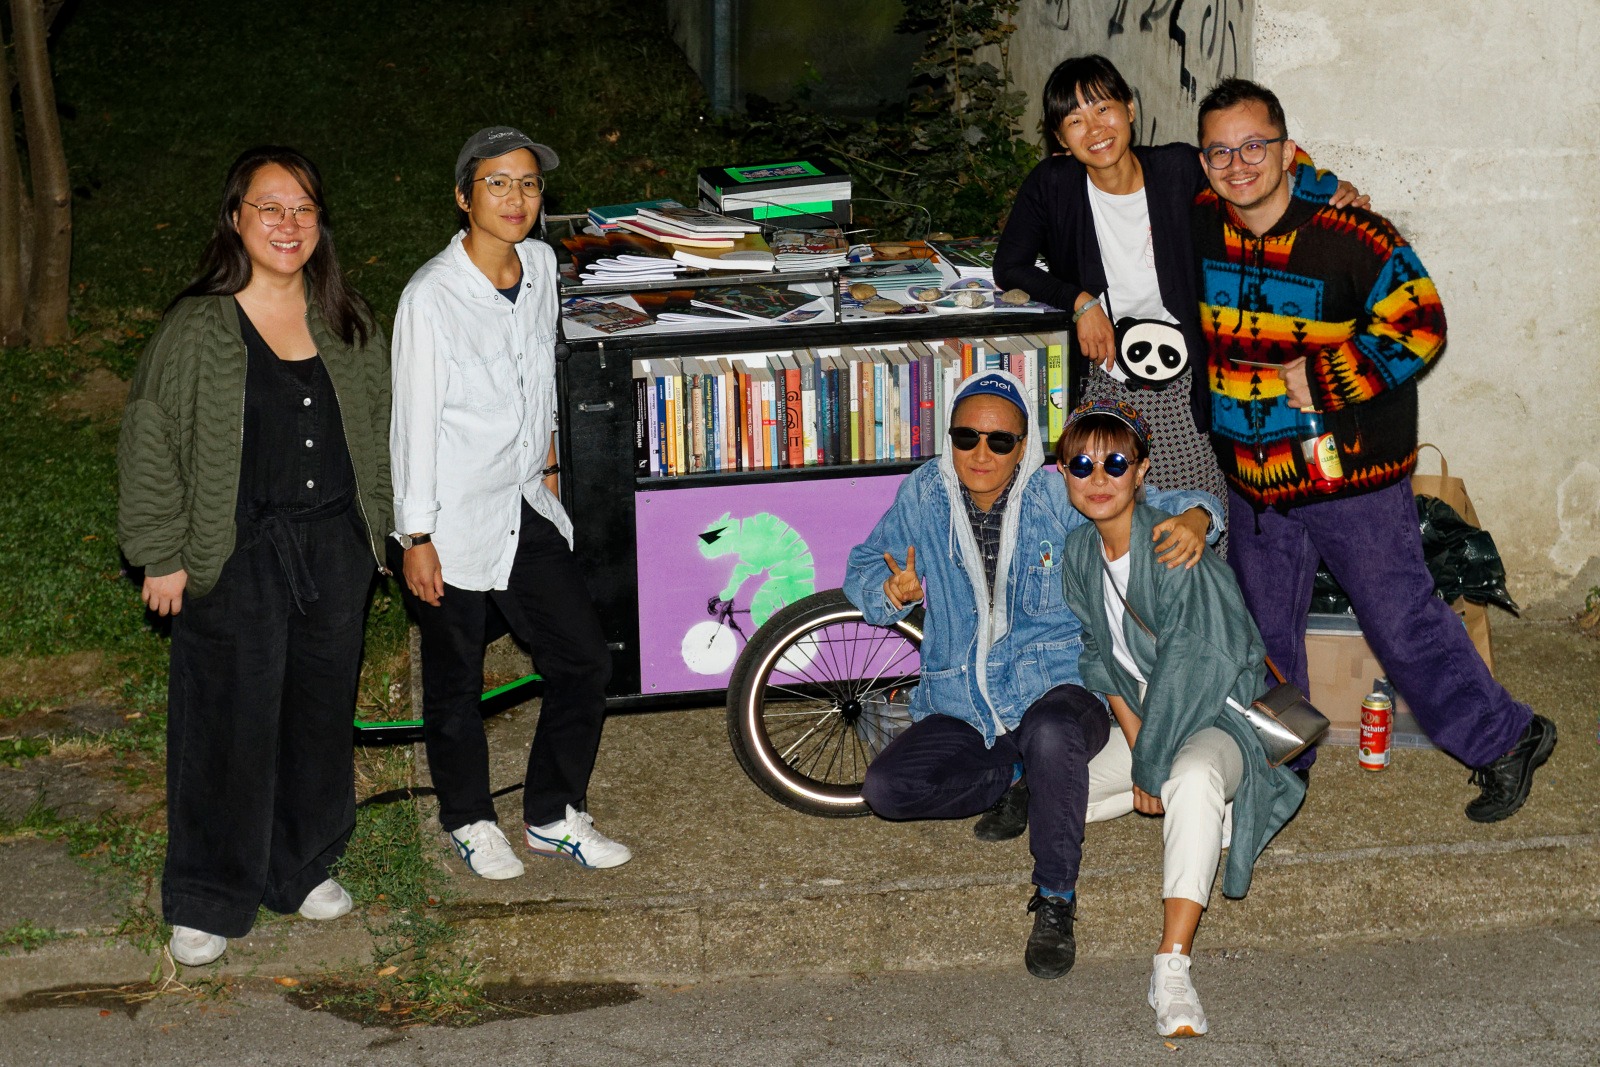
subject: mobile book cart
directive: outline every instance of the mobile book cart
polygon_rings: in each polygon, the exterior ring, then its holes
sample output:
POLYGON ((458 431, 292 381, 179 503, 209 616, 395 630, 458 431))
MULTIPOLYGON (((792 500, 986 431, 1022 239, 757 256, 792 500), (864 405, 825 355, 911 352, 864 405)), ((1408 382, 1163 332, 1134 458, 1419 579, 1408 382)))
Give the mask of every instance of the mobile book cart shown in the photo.
MULTIPOLYGON (((797 810, 830 817, 865 813, 859 790, 867 763, 907 722, 908 693, 917 684, 920 610, 889 629, 870 626, 840 592, 848 550, 865 539, 907 474, 944 445, 929 441, 919 457, 653 475, 646 461, 642 380, 665 361, 728 356, 754 366, 796 350, 866 350, 960 337, 982 339, 1060 331, 1071 325, 1068 313, 983 313, 886 317, 842 322, 835 294, 833 322, 648 334, 635 331, 558 343, 561 494, 574 525, 574 539, 614 655, 608 703, 618 709, 702 706, 726 701, 731 746, 745 772, 771 797, 797 810)), ((838 294, 836 271, 764 274, 659 283, 672 288, 824 280, 838 294)), ((567 292, 597 295, 603 287, 583 285, 567 292)))

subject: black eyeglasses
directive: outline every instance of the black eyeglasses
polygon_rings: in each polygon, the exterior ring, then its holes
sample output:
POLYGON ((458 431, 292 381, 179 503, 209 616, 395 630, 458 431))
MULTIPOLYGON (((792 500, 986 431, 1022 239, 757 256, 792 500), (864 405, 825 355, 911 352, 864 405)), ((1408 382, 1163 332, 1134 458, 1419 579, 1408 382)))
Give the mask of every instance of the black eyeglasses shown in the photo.
POLYGON ((1128 472, 1133 462, 1125 455, 1115 452, 1108 455, 1098 463, 1091 457, 1085 454, 1076 455, 1068 461, 1066 468, 1072 477, 1082 479, 1089 478, 1097 465, 1103 468, 1109 478, 1119 478, 1128 472))
POLYGON ((947 432, 953 446, 959 451, 969 451, 976 448, 980 438, 985 438, 990 452, 996 455, 1005 455, 1010 453, 1026 435, 1007 431, 981 431, 968 427, 951 427, 947 432))
POLYGON ((1203 150, 1203 154, 1209 167, 1215 170, 1223 170, 1229 167, 1235 153, 1246 165, 1254 165, 1262 163, 1266 157, 1268 146, 1286 141, 1286 135, 1271 139, 1256 139, 1248 141, 1235 148, 1219 145, 1210 146, 1203 150))

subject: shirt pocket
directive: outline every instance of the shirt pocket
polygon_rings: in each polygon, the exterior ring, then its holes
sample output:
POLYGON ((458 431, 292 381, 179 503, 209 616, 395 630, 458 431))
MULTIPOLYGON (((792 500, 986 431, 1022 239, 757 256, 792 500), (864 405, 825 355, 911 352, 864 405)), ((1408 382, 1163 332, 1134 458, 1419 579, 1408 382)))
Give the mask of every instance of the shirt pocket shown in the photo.
POLYGON ((468 410, 487 412, 505 410, 515 402, 516 380, 513 354, 507 349, 496 347, 462 353, 455 360, 455 376, 459 385, 457 392, 462 407, 468 410))
POLYGON ((1024 577, 1023 600, 1024 611, 1031 616, 1048 616, 1067 610, 1060 567, 1034 565, 1029 567, 1024 577))

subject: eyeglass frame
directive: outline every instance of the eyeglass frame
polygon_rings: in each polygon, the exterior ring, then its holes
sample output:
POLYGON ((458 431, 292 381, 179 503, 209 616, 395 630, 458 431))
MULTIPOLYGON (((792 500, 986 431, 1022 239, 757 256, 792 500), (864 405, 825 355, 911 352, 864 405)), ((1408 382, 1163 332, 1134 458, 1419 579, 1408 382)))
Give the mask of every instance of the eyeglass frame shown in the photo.
POLYGON ((262 223, 269 228, 275 228, 282 225, 288 218, 292 217, 297 228, 303 229, 317 226, 323 210, 318 204, 301 204, 292 208, 276 203, 258 204, 240 199, 240 203, 255 208, 262 223), (267 211, 273 211, 285 216, 274 223, 267 220, 267 211), (300 221, 302 211, 309 211, 311 222, 305 223, 300 221))
POLYGON ((1250 138, 1235 148, 1217 144, 1201 149, 1201 155, 1209 169, 1219 171, 1226 170, 1232 163, 1235 156, 1245 165, 1252 166, 1262 163, 1266 158, 1266 149, 1271 145, 1286 142, 1288 138, 1287 134, 1271 139, 1250 138), (1251 145, 1261 145, 1261 158, 1252 160, 1244 156, 1244 149, 1251 145), (1215 152, 1226 153, 1224 160, 1220 165, 1214 162, 1211 155, 1215 152))
POLYGON ((1061 468, 1064 477, 1069 475, 1076 480, 1085 480, 1092 476, 1096 467, 1100 468, 1113 480, 1123 477, 1137 465, 1136 460, 1120 452, 1113 452, 1098 461, 1085 453, 1080 453, 1070 458, 1061 468), (1113 472, 1111 468, 1112 462, 1120 460, 1121 470, 1113 472), (1080 471, 1082 464, 1078 461, 1087 461, 1088 467, 1080 471))
POLYGON ((527 177, 514 178, 506 174, 493 174, 473 179, 469 184, 484 183, 489 194, 497 199, 503 199, 510 195, 512 185, 520 186, 525 198, 541 196, 547 187, 546 179, 541 172, 527 177), (488 184, 494 180, 505 180, 508 184, 504 192, 497 192, 492 184, 488 184), (537 188, 531 192, 526 188, 528 182, 533 182, 537 188))
POLYGON ((961 426, 948 427, 947 433, 952 445, 956 450, 965 452, 975 450, 981 438, 992 454, 999 456, 1011 454, 1026 438, 1028 434, 1005 430, 982 431, 971 427, 961 426), (963 446, 956 437, 957 433, 974 435, 970 445, 963 446), (1011 442, 1008 446, 996 447, 1007 440, 1011 442))

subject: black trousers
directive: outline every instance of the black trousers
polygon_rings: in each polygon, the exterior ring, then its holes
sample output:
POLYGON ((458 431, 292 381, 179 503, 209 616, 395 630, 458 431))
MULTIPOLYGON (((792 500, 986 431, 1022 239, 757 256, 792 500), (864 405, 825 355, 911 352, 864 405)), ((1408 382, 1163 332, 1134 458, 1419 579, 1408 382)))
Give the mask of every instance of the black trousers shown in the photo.
POLYGON ((993 805, 1010 786, 1015 763, 1021 763, 1028 780, 1030 849, 1035 861, 1034 884, 1062 892, 1075 888, 1080 865, 1088 796, 1088 763, 1105 746, 1111 727, 1110 715, 1097 698, 1078 685, 1063 685, 1050 690, 1029 706, 1015 730, 997 737, 993 746, 986 748, 982 734, 968 723, 950 716, 933 714, 906 728, 868 765, 862 795, 874 813, 886 819, 963 818, 978 814, 993 805))
POLYGON ((343 853, 355 821, 352 726, 362 650, 365 603, 377 567, 353 509, 328 519, 281 525, 273 535, 244 531, 216 586, 203 597, 187 598, 173 620, 167 734, 168 847, 161 887, 165 920, 231 938, 249 933, 261 904, 280 913, 295 912, 343 853), (299 571, 291 578, 284 559, 291 554, 299 571))
POLYGON ((603 728, 611 660, 599 619, 575 557, 560 531, 523 501, 517 551, 506 591, 463 590, 447 583, 438 608, 422 602, 402 586, 405 604, 420 628, 425 742, 443 828, 452 831, 478 820, 496 820, 489 779, 488 749, 480 712, 485 648, 488 641, 508 631, 530 648, 544 685, 540 714, 528 756, 523 795, 524 821, 538 826, 563 818, 567 804, 582 811, 603 728))

